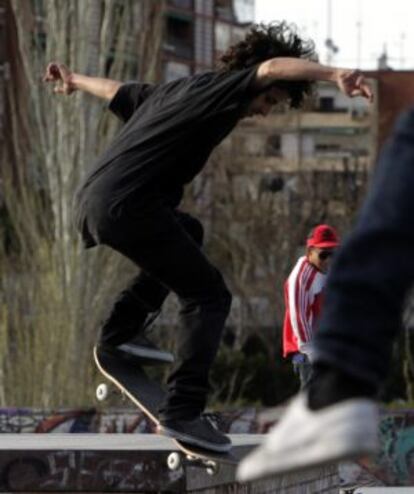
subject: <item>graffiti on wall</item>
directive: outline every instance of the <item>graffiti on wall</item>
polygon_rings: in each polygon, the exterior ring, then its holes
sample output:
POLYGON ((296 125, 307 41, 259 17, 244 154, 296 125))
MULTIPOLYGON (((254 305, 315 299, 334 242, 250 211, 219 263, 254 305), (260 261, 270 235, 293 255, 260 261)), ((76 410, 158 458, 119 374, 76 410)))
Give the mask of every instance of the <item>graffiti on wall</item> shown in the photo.
POLYGON ((118 453, 114 455, 106 455, 101 452, 85 451, 71 451, 64 450, 48 452, 44 454, 34 451, 28 452, 23 456, 14 456, 11 452, 8 458, 0 463, 0 489, 10 491, 18 491, 32 489, 39 491, 57 491, 73 489, 75 485, 77 490, 88 491, 109 491, 113 490, 125 492, 150 491, 157 491, 162 487, 168 487, 172 492, 176 491, 175 486, 179 486, 182 481, 184 473, 182 469, 172 471, 166 468, 160 468, 159 458, 156 454, 146 453, 140 457, 138 462, 136 455, 118 453))
MULTIPOLYGON (((47 410, 6 408, 0 409, 0 432, 5 433, 149 433, 154 432, 154 426, 143 413, 135 409, 107 409, 103 411, 95 408, 87 409, 47 410)), ((252 408, 236 410, 218 414, 211 414, 211 418, 220 423, 220 427, 227 433, 252 433, 257 432, 257 411, 252 408)))
MULTIPOLYGON (((140 412, 134 409, 123 409, 117 408, 101 410, 96 408, 84 409, 48 410, 24 409, 0 409, 0 432, 9 433, 84 433, 149 433, 154 432, 152 423, 140 412)), ((345 466, 342 471, 341 477, 352 478, 357 482, 359 476, 369 477, 379 485, 414 485, 414 411, 409 410, 383 413, 380 425, 381 452, 375 460, 363 460, 356 464, 345 466)), ((248 433, 263 432, 263 421, 259 421, 259 412, 253 408, 228 411, 212 416, 220 425, 223 430, 228 433, 248 433)))
POLYGON ((414 411, 409 410, 384 414, 381 421, 379 430, 381 443, 381 451, 375 461, 370 468, 374 475, 381 479, 388 485, 413 485, 414 481, 414 411))

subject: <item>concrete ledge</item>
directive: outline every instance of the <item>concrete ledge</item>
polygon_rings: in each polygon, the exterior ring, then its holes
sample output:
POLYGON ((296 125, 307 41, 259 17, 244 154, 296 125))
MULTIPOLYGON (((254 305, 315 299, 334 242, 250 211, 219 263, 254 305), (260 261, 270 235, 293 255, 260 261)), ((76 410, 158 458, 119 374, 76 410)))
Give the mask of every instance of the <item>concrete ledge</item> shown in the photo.
MULTIPOLYGON (((235 482, 235 466, 221 464, 218 473, 213 476, 208 474, 204 467, 197 467, 186 462, 176 471, 169 470, 167 464, 168 455, 174 451, 179 451, 171 439, 153 434, 0 434, 0 491, 20 491, 43 492, 47 491, 96 492, 187 492, 191 490, 204 489, 235 482)), ((260 442, 261 435, 232 435, 235 454, 242 455, 260 442)))
MULTIPOLYGON (((51 450, 55 449, 64 450, 84 450, 88 451, 92 450, 97 451, 107 450, 116 451, 124 450, 136 452, 140 450, 151 451, 180 451, 171 438, 153 434, 92 434, 94 433, 70 434, 61 433, 53 434, 37 434, 33 433, 25 434, 14 434, 4 433, 0 435, 0 452, 7 450, 15 450, 19 451, 28 450, 51 450)), ((259 444, 265 435, 257 434, 233 434, 230 435, 234 448, 247 447, 253 447, 259 444)))

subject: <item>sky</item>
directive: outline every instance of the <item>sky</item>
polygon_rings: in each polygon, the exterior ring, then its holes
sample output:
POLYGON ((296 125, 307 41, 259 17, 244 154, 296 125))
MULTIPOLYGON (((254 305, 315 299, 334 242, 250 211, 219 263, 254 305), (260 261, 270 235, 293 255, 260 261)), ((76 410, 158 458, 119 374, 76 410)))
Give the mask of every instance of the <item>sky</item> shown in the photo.
POLYGON ((339 50, 330 62, 338 66, 372 69, 377 68, 378 57, 383 53, 385 47, 388 57, 388 63, 393 69, 408 70, 414 70, 414 0, 259 0, 255 0, 255 22, 269 22, 273 20, 284 20, 296 24, 300 32, 305 36, 314 40, 316 44, 318 54, 321 62, 328 62, 325 44, 329 31, 329 17, 331 17, 331 38, 339 50))

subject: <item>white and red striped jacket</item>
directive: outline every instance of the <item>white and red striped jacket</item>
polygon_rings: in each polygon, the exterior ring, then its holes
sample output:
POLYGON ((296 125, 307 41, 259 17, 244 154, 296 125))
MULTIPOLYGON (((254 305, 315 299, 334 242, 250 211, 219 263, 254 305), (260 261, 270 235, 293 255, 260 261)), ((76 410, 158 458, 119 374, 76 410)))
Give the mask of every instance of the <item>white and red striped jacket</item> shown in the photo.
POLYGON ((312 339, 316 322, 321 311, 322 293, 327 276, 318 270, 303 256, 297 262, 285 283, 284 289, 285 295, 285 305, 286 309, 283 330, 283 352, 284 358, 290 354, 299 352, 310 355, 312 351, 312 339))

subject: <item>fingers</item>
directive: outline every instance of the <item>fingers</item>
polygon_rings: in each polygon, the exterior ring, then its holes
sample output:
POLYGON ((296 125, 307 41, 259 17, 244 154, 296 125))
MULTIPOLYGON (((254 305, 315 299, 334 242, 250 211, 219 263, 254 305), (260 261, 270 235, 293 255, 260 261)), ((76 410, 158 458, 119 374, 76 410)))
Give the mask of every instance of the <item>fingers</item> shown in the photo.
POLYGON ((364 85, 361 90, 362 92, 362 96, 366 98, 369 102, 372 102, 374 98, 373 95, 371 88, 367 85, 364 85))
POLYGON ((66 65, 62 64, 58 64, 58 69, 60 73, 61 78, 65 81, 69 78, 70 74, 70 71, 66 65))
POLYGON ((70 81, 72 73, 66 65, 54 62, 52 62, 47 65, 45 73, 43 77, 43 82, 51 82, 56 84, 52 91, 56 94, 62 94, 67 95, 71 94, 75 90, 72 86, 70 81))
POLYGON ((358 81, 363 79, 363 77, 359 70, 346 70, 348 71, 344 71, 341 75, 342 80, 345 85, 350 84, 348 85, 353 85, 358 84, 358 81))
POLYGON ((353 98, 353 97, 357 97, 359 96, 364 97, 364 96, 363 92, 359 89, 354 89, 356 90, 352 90, 349 94, 349 96, 353 98))
POLYGON ((43 77, 43 81, 46 82, 52 82, 57 80, 60 79, 59 67, 58 66, 55 62, 52 62, 48 64, 46 69, 45 74, 43 77))
POLYGON ((53 89, 53 92, 56 94, 68 95, 72 94, 73 91, 68 84, 64 83, 57 83, 53 89))
POLYGON ((356 86, 360 89, 361 93, 361 95, 371 101, 372 101, 373 97, 373 94, 370 86, 366 81, 363 75, 361 74, 357 76, 356 82, 356 86))
POLYGON ((45 74, 43 78, 44 81, 47 82, 61 80, 65 81, 69 78, 71 73, 67 66, 63 64, 59 64, 55 62, 52 62, 47 65, 45 74))
POLYGON ((357 97, 359 96, 364 98, 371 102, 373 101, 373 95, 371 91, 366 89, 353 89, 349 94, 350 97, 357 97))
POLYGON ((345 92, 348 96, 353 97, 360 96, 365 98, 372 103, 373 99, 373 93, 370 84, 367 83, 363 74, 358 70, 353 70, 342 74, 342 84, 345 92))
POLYGON ((365 98, 372 103, 373 99, 373 93, 371 88, 369 84, 367 84, 363 78, 359 78, 361 79, 356 83, 355 87, 356 88, 351 91, 351 95, 352 97, 357 96, 361 96, 365 98))

